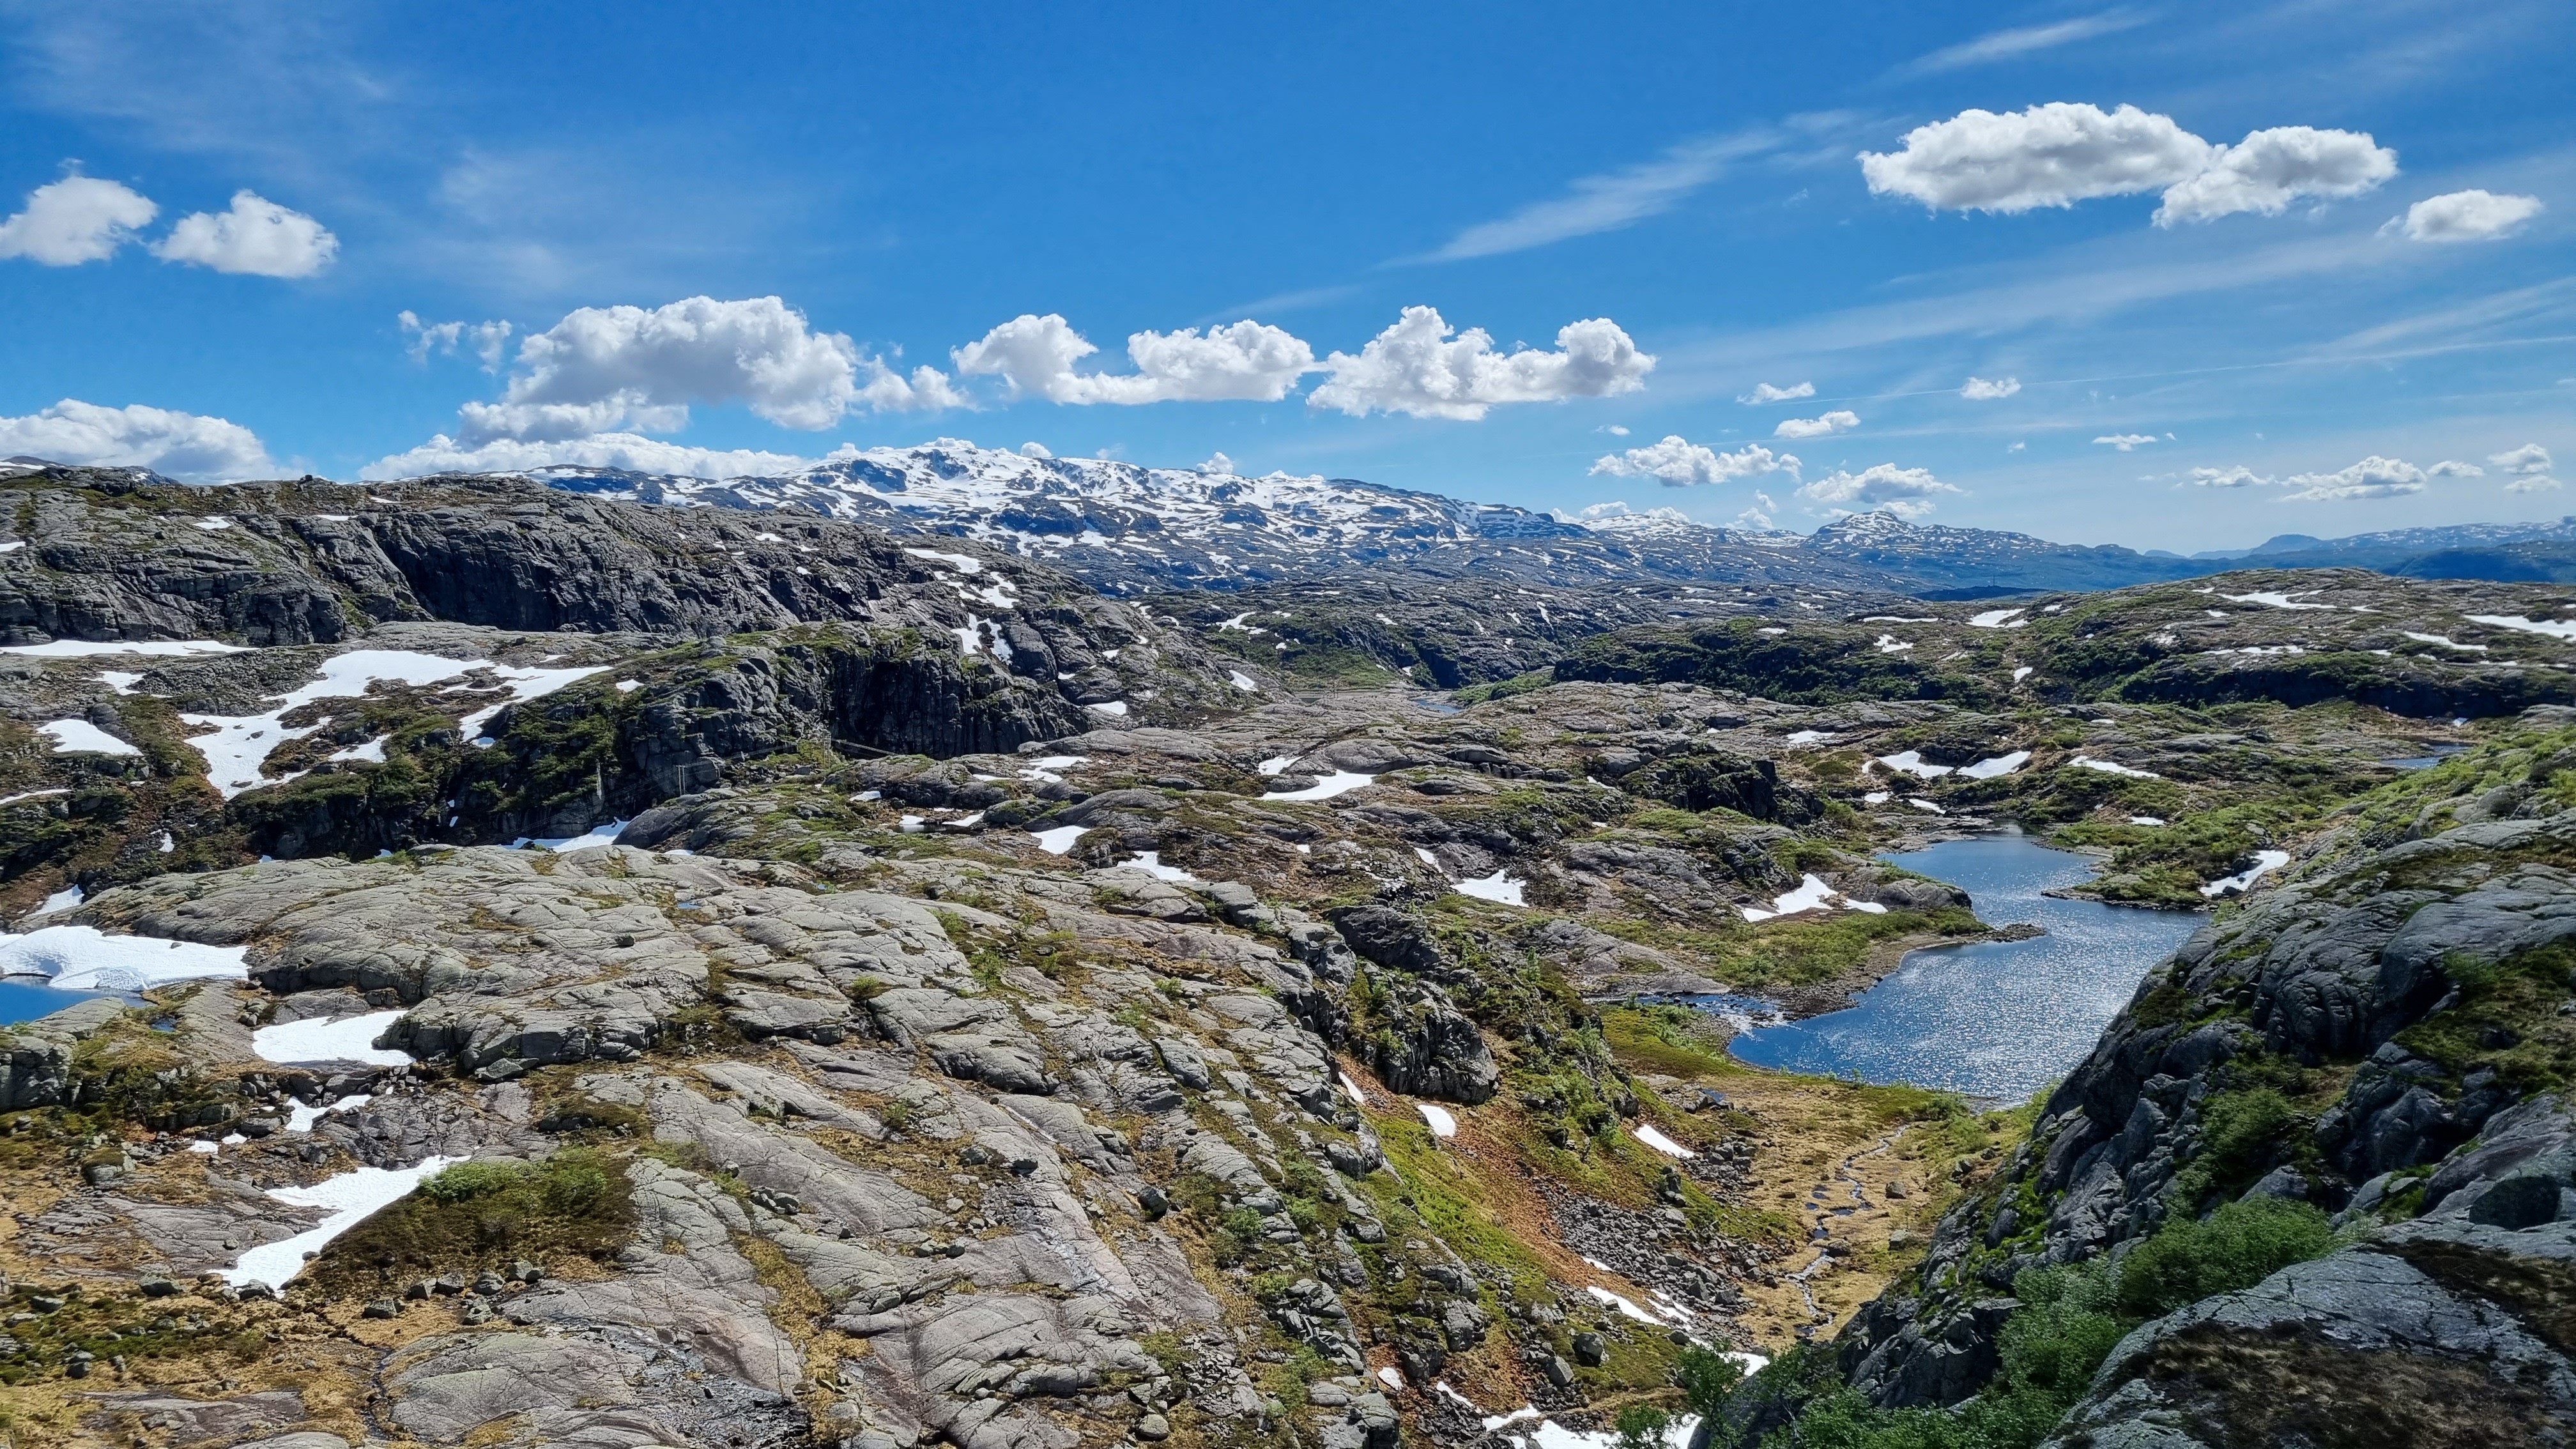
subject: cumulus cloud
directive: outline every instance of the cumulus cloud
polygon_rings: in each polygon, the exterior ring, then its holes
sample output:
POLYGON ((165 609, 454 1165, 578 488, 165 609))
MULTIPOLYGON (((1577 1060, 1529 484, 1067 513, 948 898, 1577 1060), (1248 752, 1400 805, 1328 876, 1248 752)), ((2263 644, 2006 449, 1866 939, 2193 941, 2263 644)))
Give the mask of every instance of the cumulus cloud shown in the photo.
POLYGON ((2297 490, 2284 495, 2284 501, 2338 501, 2402 496, 2425 491, 2429 477, 2476 476, 2484 471, 2472 465, 2450 461, 2438 463, 2428 470, 2399 459, 2373 455, 2336 472, 2293 474, 2279 481, 2297 490))
POLYGON ((339 239, 316 219, 242 189, 233 195, 229 209, 219 213, 195 213, 182 218, 151 249, 161 260, 204 266, 220 272, 283 278, 309 278, 328 268, 338 254, 339 239))
POLYGON ((158 213, 154 202, 114 181, 74 175, 43 186, 28 194, 23 208, 0 224, 0 258, 24 258, 47 266, 70 266, 105 259, 158 213))
POLYGON ((1194 470, 1203 475, 1226 477, 1237 476, 1237 466, 1230 456, 1218 450, 1194 470))
POLYGON ((1044 444, 1031 440, 1020 445, 1018 451, 1022 456, 1044 460, 1054 458, 1053 453, 1044 444))
POLYGON ((1811 419, 1792 418, 1781 421, 1775 428, 1775 437, 1787 439, 1801 439, 1825 436, 1859 426, 1860 420, 1855 412, 1847 410, 1833 410, 1811 419))
POLYGON ((741 401, 756 415, 783 426, 813 431, 830 426, 855 407, 894 411, 961 405, 963 400, 936 369, 921 367, 909 379, 861 353, 845 335, 813 331, 804 317, 774 296, 727 302, 700 295, 650 310, 631 306, 577 309, 548 330, 523 338, 501 401, 466 403, 459 437, 468 448, 496 439, 551 442, 616 432, 667 432, 685 425, 690 404, 741 401))
POLYGON ((629 432, 613 432, 557 439, 494 438, 470 445, 441 434, 417 448, 379 460, 360 470, 362 480, 388 480, 451 472, 525 472, 552 466, 577 466, 716 479, 787 473, 813 466, 817 460, 761 450, 718 450, 689 446, 629 432))
POLYGON ((1812 397, 1816 390, 1812 381, 1803 381, 1788 387, 1780 387, 1767 383, 1758 383, 1749 393, 1738 396, 1737 401, 1743 405, 1755 406, 1812 397))
POLYGON ((2249 468, 2240 465, 2227 468, 2195 467, 2186 475, 2186 480, 2195 486, 2215 488, 2238 488, 2271 485, 2275 480, 2269 476, 2257 475, 2249 468))
POLYGON ((2099 445, 2109 445, 2124 453, 2132 451, 2139 446, 2153 443, 2157 441, 2153 435, 2133 434, 2097 436, 2092 442, 2099 445))
POLYGON ((1879 464, 1856 474, 1843 469, 1800 487, 1798 496, 1840 513, 1881 509, 1906 519, 1920 518, 1933 512, 1937 495, 1963 493, 1961 489, 1940 480, 1928 469, 1879 464))
POLYGON ((1736 452, 1722 452, 1689 441, 1679 435, 1669 435, 1657 443, 1598 458, 1589 471, 1593 475, 1654 478, 1666 486, 1677 487, 1723 483, 1737 478, 1785 472, 1795 477, 1802 465, 1794 455, 1774 452, 1761 444, 1750 444, 1736 452))
POLYGON ((455 321, 427 323, 407 308, 398 314, 398 323, 409 340, 406 349, 415 362, 425 362, 433 351, 445 356, 455 356, 461 346, 470 347, 486 372, 497 372, 514 328, 508 321, 496 320, 474 323, 455 321))
POLYGON ((2010 376, 2001 379, 1991 380, 1971 375, 1960 390, 1960 397, 1969 400, 1993 400, 2008 397, 2018 392, 2021 386, 2016 377, 2010 376))
POLYGON ((2246 211, 2275 216, 2302 197, 2346 198, 2374 189, 2398 173, 2396 151, 2378 146, 2369 134, 2293 126, 2254 131, 2234 146, 2219 146, 2207 168, 2167 190, 2153 220, 2160 227, 2183 221, 2205 221, 2246 211))
POLYGON ((1769 531, 1775 528, 1774 518, 1780 506, 1765 492, 1756 489, 1753 503, 1739 513, 1735 521, 1736 527, 1762 531, 1769 531))
POLYGON ((1139 332, 1128 338, 1128 352, 1137 369, 1133 374, 1079 373, 1074 364, 1099 350, 1080 336, 1061 314, 1026 314, 991 329, 982 339, 955 350, 951 357, 960 375, 1000 375, 1015 397, 1029 396, 1065 404, 1142 404, 1165 401, 1278 400, 1315 364, 1310 345, 1281 329, 1248 320, 1199 332, 1189 327, 1173 333, 1139 332))
POLYGON ((2005 115, 1972 108, 1950 119, 1914 128, 1894 153, 1861 153, 1860 163, 1871 192, 1913 198, 1932 208, 2016 213, 2042 207, 2067 207, 2080 200, 2158 189, 2180 183, 2206 167, 2215 148, 2168 117, 2123 104, 2110 113, 2085 103, 2053 102, 2005 115))
POLYGON ((2536 442, 2507 452, 2490 455, 2487 462, 2510 476, 2504 489, 2514 492, 2535 492, 2559 488, 2561 484, 2554 476, 2554 463, 2550 451, 2536 442))
POLYGON ((2432 197, 2412 204, 2403 217, 2392 219, 2381 231, 2399 232, 2412 242, 2455 243, 2502 239, 2515 233, 2526 222, 2546 208, 2537 196, 2491 193, 2482 189, 2469 189, 2432 197))
POLYGON ((1468 420, 1481 418, 1492 405, 1620 394, 1639 390, 1657 359, 1641 351, 1627 333, 1607 318, 1580 320, 1558 330, 1556 351, 1525 349, 1504 354, 1481 327, 1456 334, 1432 306, 1405 307, 1398 321, 1365 345, 1357 356, 1336 351, 1321 364, 1331 377, 1309 395, 1309 404, 1361 417, 1373 411, 1468 420))
POLYGON ((2173 118, 2124 104, 2109 112, 2085 103, 2052 102, 2005 115, 1973 108, 1908 132, 1894 153, 1861 152, 1859 162, 1872 193, 1906 197, 1936 209, 1975 210, 2009 214, 2103 197, 2163 191, 2157 225, 2206 220, 2241 212, 2276 214, 2300 197, 2346 197, 2373 189, 2397 173, 2397 155, 2364 133, 2296 126, 2254 131, 2234 145, 2214 144, 2182 128, 2173 118))
POLYGON ((0 417, 0 456, 28 455, 68 464, 144 467, 186 481, 221 482, 274 475, 275 469, 260 439, 250 430, 223 418, 137 405, 110 408, 67 398, 38 412, 20 417, 0 417))

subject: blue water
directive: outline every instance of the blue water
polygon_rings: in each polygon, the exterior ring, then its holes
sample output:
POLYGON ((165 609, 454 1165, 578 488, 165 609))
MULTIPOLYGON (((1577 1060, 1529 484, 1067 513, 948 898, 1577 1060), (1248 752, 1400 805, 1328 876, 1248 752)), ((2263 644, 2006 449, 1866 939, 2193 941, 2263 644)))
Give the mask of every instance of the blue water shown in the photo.
POLYGON ((2094 872, 2091 860, 2012 834, 1951 841, 1884 859, 1969 890, 1979 917, 1996 926, 2029 921, 2046 932, 2028 940, 1927 948, 1908 953, 1897 971, 1860 996, 1852 1009, 1737 1034, 1729 1046, 1738 1059, 1767 1068, 1952 1089, 1972 1097, 2018 1103, 2063 1076, 2090 1052, 2102 1028, 2127 1003, 2144 973, 2182 943, 2203 922, 2201 916, 2046 897, 2042 891, 2082 882, 2094 872))
POLYGON ((101 993, 60 990, 39 984, 28 978, 0 978, 0 1026, 32 1020, 50 1014, 101 993))

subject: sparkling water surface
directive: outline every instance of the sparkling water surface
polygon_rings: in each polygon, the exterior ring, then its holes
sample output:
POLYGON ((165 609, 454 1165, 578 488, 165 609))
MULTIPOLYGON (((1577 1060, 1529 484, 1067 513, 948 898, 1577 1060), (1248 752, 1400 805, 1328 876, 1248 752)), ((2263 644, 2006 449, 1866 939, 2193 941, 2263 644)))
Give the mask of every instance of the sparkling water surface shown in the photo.
POLYGON ((2046 897, 2043 890, 2080 883, 2095 871, 2089 858, 2049 848, 2016 833, 1950 841, 1883 859, 1969 890, 1979 917, 1996 926, 2028 921, 2046 932, 2033 939, 1920 949, 1847 1010, 1737 1034, 1730 1048, 1739 1059, 1767 1068, 1945 1088, 1978 1098, 2017 1103, 2062 1077, 2088 1054, 2101 1030, 2129 999, 2146 971, 2178 947, 2207 917, 2196 913, 2152 910, 2046 897))

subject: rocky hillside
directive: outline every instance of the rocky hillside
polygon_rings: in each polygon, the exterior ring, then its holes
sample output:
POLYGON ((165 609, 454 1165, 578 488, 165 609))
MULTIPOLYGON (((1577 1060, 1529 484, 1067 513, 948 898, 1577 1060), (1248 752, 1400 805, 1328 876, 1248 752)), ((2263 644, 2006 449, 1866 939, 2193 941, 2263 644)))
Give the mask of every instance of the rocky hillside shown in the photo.
MULTIPOLYGON (((2337 573, 1951 606, 1825 586, 1546 586, 1421 569, 1281 592, 1113 599, 1020 554, 797 513, 653 506, 498 479, 179 490, 134 475, 38 469, 5 481, 23 546, 0 551, 12 630, 0 653, 0 987, 18 1020, 0 1032, 0 1433, 30 1443, 196 1449, 595 1444, 871 1449, 1144 1443, 1598 1449, 1680 1412, 1735 1435, 1913 1432, 1970 1423, 1994 1445, 2196 1428, 2349 1384, 2398 1351, 2438 1404, 2520 1372, 2475 1428, 2554 1432, 2554 1224, 2567 986, 2556 940, 2575 730, 2550 711, 2488 719, 2563 675, 2549 599, 2337 573), (1835 1010, 1921 946, 1996 938, 1976 900, 1881 853, 1999 826, 2099 853, 2097 897, 2219 913, 2047 1101, 2023 1108, 1748 1069, 1725 1052, 1738 1022, 1835 1010), (2309 695, 2142 686, 2199 669, 2219 646, 2250 660, 2369 661, 2309 695), (2411 1272, 2485 1334, 2456 1352, 2365 1290, 2411 1272), (2336 1304, 2314 1347, 2291 1318, 2336 1304)), ((2341 1442, 2283 1415, 2270 1442, 2341 1442)))
MULTIPOLYGON (((2203 931, 2148 978, 2087 1059, 2052 1093, 1995 1180, 1946 1214, 1918 1270, 1859 1316, 1839 1342, 1839 1370, 1860 1398, 1886 1411, 1972 1400, 1968 1421, 1987 1423, 1995 1405, 2055 1391, 2080 1400, 2052 1443, 2194 1445, 2392 1442, 2546 1443, 2576 1427, 2565 1304, 2576 1256, 2576 1125, 2565 1105, 2576 1047, 2575 879, 2566 872, 2576 815, 2567 787, 2576 752, 2576 716, 2539 709, 2516 732, 2357 802, 2306 851, 2288 881, 2203 931), (2082 1378, 2032 1376, 2029 1348, 2061 1313, 2067 1273, 2108 1262, 2102 1321, 2138 1325, 2116 1344, 2097 1338, 2082 1378), (2219 1274, 2260 1208, 2274 1210, 2276 1251, 2307 1210, 2318 1233, 2276 1273, 2251 1272, 2217 1296, 2159 1294, 2157 1275, 2219 1274)), ((1758 1431, 1785 1416, 1748 1394, 1744 1422, 1758 1431)), ((1900 1433, 1904 1416, 1881 1414, 1877 1432, 1900 1433)))

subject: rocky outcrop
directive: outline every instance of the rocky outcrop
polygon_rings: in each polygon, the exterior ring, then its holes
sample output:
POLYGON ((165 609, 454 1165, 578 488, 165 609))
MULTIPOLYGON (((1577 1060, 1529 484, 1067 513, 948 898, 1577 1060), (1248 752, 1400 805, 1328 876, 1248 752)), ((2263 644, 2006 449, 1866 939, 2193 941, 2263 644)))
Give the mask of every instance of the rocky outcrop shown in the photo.
POLYGON ((2253 1288, 2200 1302, 2139 1328, 2117 1346, 2049 1448, 2244 1449, 2363 1443, 2538 1445, 2576 1438, 2576 1341, 2566 1307, 2576 1292, 2576 1158, 2565 1151, 2568 1123, 2559 1117, 2559 1158, 2547 1167, 2481 1181, 2475 1198, 2318 1260, 2285 1269, 2253 1288))
MULTIPOLYGON (((2318 844, 2302 876, 2200 932, 2148 976, 2085 1061, 2048 1097, 2032 1135, 1988 1185, 1945 1218, 1916 1281, 1871 1305, 1842 1336, 1841 1359, 1854 1384, 1883 1406, 1955 1402, 1983 1385, 2013 1280, 2025 1268, 2086 1260, 2237 1195, 2289 1196, 2371 1220, 2392 1212, 2461 1211, 2517 1163, 2537 1163, 2483 1211, 2523 1227, 2555 1217, 2564 1121, 2532 1085, 2553 1082, 2569 1046, 2570 940, 2576 937, 2576 875, 2560 865, 2576 846, 2576 814, 2527 789, 2516 794, 2538 818, 2478 821, 2406 840, 2423 822, 2360 823, 2318 844), (2306 1081, 2341 1083, 2322 1110, 2299 1108, 2294 1095, 2306 1081)), ((2538 782, 2558 769, 2564 740, 2550 735, 2516 759, 2538 782)))

